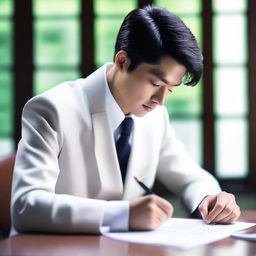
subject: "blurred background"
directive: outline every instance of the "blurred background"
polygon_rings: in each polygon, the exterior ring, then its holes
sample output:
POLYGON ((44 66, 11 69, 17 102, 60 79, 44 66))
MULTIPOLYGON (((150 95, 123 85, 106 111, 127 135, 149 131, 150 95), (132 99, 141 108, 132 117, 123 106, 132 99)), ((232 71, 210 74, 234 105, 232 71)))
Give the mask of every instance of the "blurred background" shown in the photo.
POLYGON ((0 0, 0 156, 15 151, 20 137, 20 119, 23 106, 29 98, 50 88, 63 81, 84 77, 103 64, 113 60, 114 44, 118 30, 125 15, 133 9, 148 4, 164 7, 181 17, 194 34, 198 41, 204 56, 204 74, 199 84, 194 87, 180 86, 166 103, 173 125, 176 129, 177 135, 186 145, 188 150, 197 162, 217 177, 224 189, 241 195, 245 193, 250 199, 249 208, 256 208, 256 203, 254 197, 256 190, 256 25, 256 0, 250 0, 66 0, 0 0))

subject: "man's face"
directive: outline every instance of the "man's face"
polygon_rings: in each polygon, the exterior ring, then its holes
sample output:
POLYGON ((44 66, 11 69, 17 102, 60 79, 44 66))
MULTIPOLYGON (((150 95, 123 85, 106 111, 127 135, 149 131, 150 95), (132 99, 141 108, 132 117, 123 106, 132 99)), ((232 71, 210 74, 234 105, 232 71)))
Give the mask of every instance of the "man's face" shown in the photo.
POLYGON ((179 85, 186 71, 185 67, 173 59, 169 57, 163 57, 160 63, 156 65, 152 65, 143 63, 138 66, 135 70, 130 73, 125 72, 121 72, 119 79, 117 90, 115 92, 115 97, 124 114, 132 114, 141 117, 154 110, 157 105, 163 105, 168 95, 172 93, 174 89, 174 87, 179 85))

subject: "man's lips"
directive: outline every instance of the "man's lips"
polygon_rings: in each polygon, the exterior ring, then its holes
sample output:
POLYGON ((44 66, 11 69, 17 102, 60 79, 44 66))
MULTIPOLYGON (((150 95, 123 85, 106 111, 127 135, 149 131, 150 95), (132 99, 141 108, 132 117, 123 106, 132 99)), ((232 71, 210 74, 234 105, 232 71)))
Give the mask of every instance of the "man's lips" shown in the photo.
POLYGON ((147 112, 153 111, 152 110, 156 107, 154 106, 149 106, 144 104, 142 105, 147 112))

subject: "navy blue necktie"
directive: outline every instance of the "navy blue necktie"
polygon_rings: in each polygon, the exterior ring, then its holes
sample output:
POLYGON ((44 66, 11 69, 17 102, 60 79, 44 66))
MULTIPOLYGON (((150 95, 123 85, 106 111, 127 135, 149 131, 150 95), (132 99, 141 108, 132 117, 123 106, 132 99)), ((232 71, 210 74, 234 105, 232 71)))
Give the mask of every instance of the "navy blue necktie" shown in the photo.
POLYGON ((124 183, 126 174, 127 165, 129 158, 131 146, 130 147, 129 140, 130 136, 133 125, 133 119, 130 117, 126 117, 120 126, 120 136, 116 143, 117 154, 119 162, 121 172, 122 176, 123 183, 124 183))

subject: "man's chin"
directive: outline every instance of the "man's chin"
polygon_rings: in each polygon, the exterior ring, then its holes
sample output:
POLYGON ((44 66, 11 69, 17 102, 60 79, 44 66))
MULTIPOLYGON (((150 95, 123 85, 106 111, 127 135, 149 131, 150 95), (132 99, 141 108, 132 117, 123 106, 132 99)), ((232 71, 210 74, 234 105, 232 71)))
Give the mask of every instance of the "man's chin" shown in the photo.
POLYGON ((131 114, 137 117, 142 117, 153 111, 155 108, 155 107, 152 108, 145 105, 141 105, 143 106, 134 111, 131 111, 130 115, 131 114))
POLYGON ((149 113, 144 111, 140 111, 138 112, 137 112, 131 114, 137 117, 143 117, 149 113))

